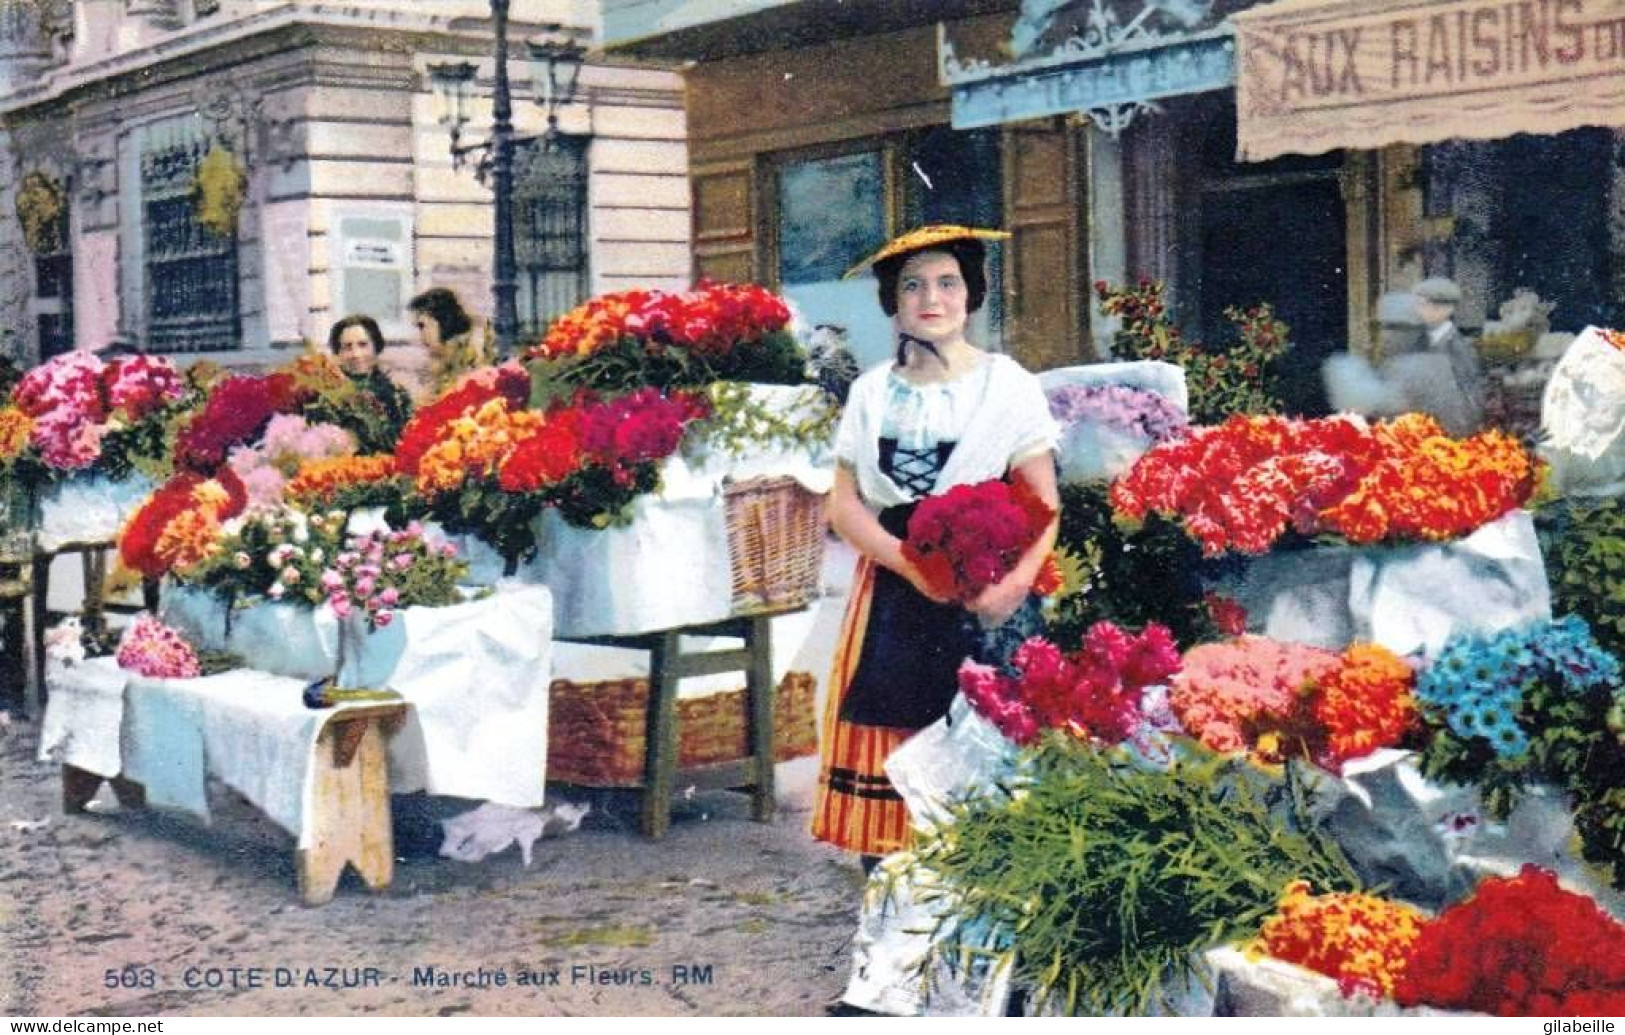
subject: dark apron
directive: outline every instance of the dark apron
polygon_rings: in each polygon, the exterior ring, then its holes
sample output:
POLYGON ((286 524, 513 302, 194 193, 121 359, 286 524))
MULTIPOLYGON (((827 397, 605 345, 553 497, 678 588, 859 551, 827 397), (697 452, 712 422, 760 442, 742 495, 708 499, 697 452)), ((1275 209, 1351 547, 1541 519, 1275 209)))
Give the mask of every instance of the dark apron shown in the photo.
MULTIPOLYGON (((957 673, 962 661, 973 654, 979 639, 976 618, 956 603, 939 604, 921 595, 907 580, 888 569, 876 565, 869 615, 855 672, 840 709, 840 718, 854 724, 919 729, 929 725, 945 715, 957 687, 957 673)), ((890 533, 903 539, 914 503, 882 510, 879 521, 890 533)))

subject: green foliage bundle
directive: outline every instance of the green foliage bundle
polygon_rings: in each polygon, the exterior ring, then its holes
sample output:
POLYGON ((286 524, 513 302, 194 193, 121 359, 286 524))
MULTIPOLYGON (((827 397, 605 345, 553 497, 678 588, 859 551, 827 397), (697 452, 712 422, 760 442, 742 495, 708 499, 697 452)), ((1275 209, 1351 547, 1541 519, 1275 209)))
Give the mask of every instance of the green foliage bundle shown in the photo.
POLYGON ((1102 752, 1063 735, 1051 735, 1027 756, 1014 786, 957 807, 953 823, 915 848, 919 864, 940 878, 949 909, 934 950, 944 962, 986 950, 980 945, 959 945, 955 930, 1007 932, 1017 983, 1030 988, 1042 1003, 1067 1014, 1137 1014, 1154 1007, 1162 988, 1195 977, 1194 956, 1213 946, 1251 937, 1276 907, 1282 888, 1293 879, 1307 879, 1316 889, 1358 891, 1358 881, 1340 849, 1312 829, 1306 795, 1296 783, 1275 783, 1256 767, 1199 750, 1165 769, 1151 768, 1120 749, 1102 752))
POLYGON ((1185 368, 1189 397, 1189 414, 1193 425, 1215 425, 1236 414, 1279 414, 1284 407, 1279 394, 1279 361, 1290 348, 1288 325, 1276 318, 1268 302, 1247 308, 1227 307, 1224 314, 1236 327, 1239 339, 1227 346, 1215 347, 1189 341, 1170 320, 1163 297, 1164 287, 1159 281, 1142 280, 1134 287, 1115 287, 1100 281, 1095 286, 1103 314, 1121 317, 1122 325, 1113 339, 1113 355, 1124 360, 1163 360, 1185 368))
POLYGON ((686 440, 733 456, 742 457, 765 450, 814 450, 832 445, 841 412, 833 397, 817 386, 801 387, 793 405, 780 407, 770 405, 752 392, 750 384, 736 381, 717 381, 704 388, 712 411, 686 440))
POLYGON ((1204 600, 1199 572, 1202 559, 1199 548, 1178 521, 1153 513, 1135 528, 1114 519, 1106 485, 1065 485, 1061 487, 1061 512, 1058 545, 1081 563, 1082 589, 1062 596, 1049 616, 1050 632, 1057 643, 1080 643, 1083 633, 1097 621, 1109 621, 1128 629, 1141 629, 1152 621, 1166 625, 1183 648, 1218 637, 1204 600))

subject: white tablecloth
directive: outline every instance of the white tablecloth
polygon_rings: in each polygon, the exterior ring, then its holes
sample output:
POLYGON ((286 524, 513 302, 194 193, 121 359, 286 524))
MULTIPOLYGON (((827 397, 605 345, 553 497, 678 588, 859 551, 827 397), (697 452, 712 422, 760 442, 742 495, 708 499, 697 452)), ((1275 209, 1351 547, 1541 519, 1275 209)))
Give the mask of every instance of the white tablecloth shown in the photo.
POLYGON ((96 474, 83 474, 69 477, 40 491, 38 545, 43 552, 54 552, 69 544, 109 542, 115 540, 124 523, 154 490, 153 482, 139 474, 118 482, 96 474))
MULTIPOLYGON (((418 791, 531 808, 544 803, 549 685, 551 681, 551 599, 545 587, 504 585, 494 596, 447 608, 408 608, 396 623, 367 637, 366 665, 411 706, 407 725, 390 743, 390 787, 395 792, 418 791)), ((246 669, 198 680, 146 680, 123 673, 107 658, 69 669, 53 669, 50 699, 42 729, 41 758, 69 763, 104 776, 124 775, 149 785, 149 800, 207 815, 201 792, 204 773, 219 776, 292 832, 298 833, 303 765, 323 713, 305 709, 300 701, 305 678, 246 669), (301 721, 316 718, 307 739, 301 721)), ((329 655, 336 650, 337 629, 330 616, 313 637, 329 655)))
POLYGON ((194 680, 149 679, 119 670, 109 657, 53 673, 40 750, 40 759, 64 762, 104 777, 123 776, 144 786, 149 806, 177 809, 209 820, 205 780, 211 775, 241 794, 306 847, 310 843, 306 820, 310 812, 315 742, 325 722, 348 706, 317 711, 302 706, 303 681, 242 669, 194 680))

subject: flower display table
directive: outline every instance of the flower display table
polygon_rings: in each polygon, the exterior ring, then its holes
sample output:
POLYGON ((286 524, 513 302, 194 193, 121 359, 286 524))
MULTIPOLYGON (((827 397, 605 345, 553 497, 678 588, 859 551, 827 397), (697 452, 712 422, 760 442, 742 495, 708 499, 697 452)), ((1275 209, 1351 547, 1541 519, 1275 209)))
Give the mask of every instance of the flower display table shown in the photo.
MULTIPOLYGON (((359 648, 351 684, 392 688, 414 707, 405 728, 391 745, 391 783, 397 792, 420 791, 522 807, 544 804, 549 688, 552 677, 552 596, 544 586, 505 584, 493 595, 446 607, 408 607, 389 626, 356 638, 359 648)), ((212 596, 194 591, 166 592, 164 620, 205 650, 232 650, 263 671, 304 681, 331 675, 338 662, 339 624, 327 606, 312 611, 287 605, 257 605, 234 614, 231 635, 226 637, 223 606, 212 596)))
POLYGON ((560 636, 569 642, 646 651, 649 656, 649 686, 640 828, 648 838, 659 839, 669 830, 671 795, 680 783, 702 789, 750 789, 753 819, 766 823, 774 813, 774 699, 771 620, 790 610, 635 634, 594 636, 560 636), (743 760, 678 770, 677 687, 684 678, 736 671, 746 672, 745 701, 749 756, 743 760), (682 640, 690 636, 739 638, 743 645, 734 649, 693 651, 682 640))
POLYGON ((329 902, 345 867, 352 865, 370 888, 385 888, 392 880, 393 846, 389 815, 386 743, 407 720, 404 702, 353 704, 318 711, 303 707, 301 681, 243 669, 193 680, 146 679, 124 673, 108 657, 73 667, 52 669, 53 690, 43 723, 40 758, 61 762, 65 811, 82 812, 105 778, 126 807, 172 807, 209 819, 205 779, 214 776, 246 798, 295 839, 299 894, 306 905, 329 902))

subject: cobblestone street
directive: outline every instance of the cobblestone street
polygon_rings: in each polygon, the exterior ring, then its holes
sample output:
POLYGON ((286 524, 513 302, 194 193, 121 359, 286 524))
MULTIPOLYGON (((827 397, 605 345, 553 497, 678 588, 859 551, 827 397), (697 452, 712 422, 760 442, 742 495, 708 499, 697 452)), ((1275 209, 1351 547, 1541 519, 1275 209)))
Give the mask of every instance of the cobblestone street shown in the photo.
MULTIPOLYGON (((103 788, 104 815, 63 816, 56 766, 36 762, 37 721, 0 726, 0 1012, 12 1015, 815 1015, 843 987, 861 883, 856 861, 810 839, 806 812, 783 809, 770 825, 750 822, 746 797, 719 792, 676 802, 671 834, 654 844, 637 835, 633 794, 567 791, 560 796, 595 806, 579 831, 538 841, 528 870, 513 847, 474 865, 437 858, 438 820, 462 810, 463 802, 397 797, 395 878, 387 892, 370 893, 348 875, 334 901, 321 908, 303 908, 295 897, 292 840, 223 788, 212 789, 213 826, 155 812, 119 812, 103 788)), ((808 760, 779 770, 804 784, 808 760)))

